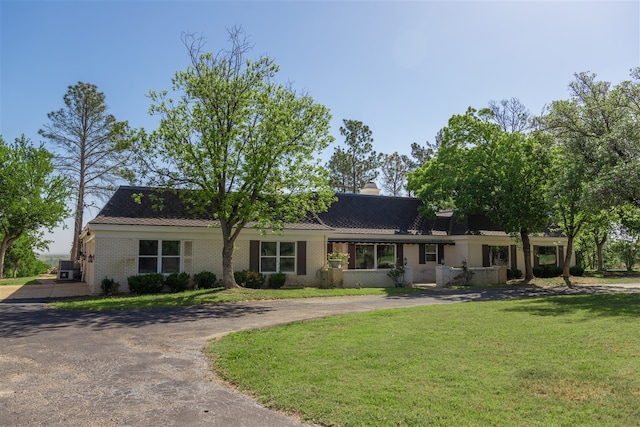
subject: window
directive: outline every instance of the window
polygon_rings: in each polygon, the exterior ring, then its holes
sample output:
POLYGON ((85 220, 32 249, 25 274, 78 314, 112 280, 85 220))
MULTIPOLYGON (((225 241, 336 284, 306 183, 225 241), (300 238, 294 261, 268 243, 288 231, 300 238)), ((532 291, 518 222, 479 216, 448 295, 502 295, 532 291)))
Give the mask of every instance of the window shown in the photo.
POLYGON ((490 258, 491 266, 508 266, 509 258, 509 246, 490 246, 490 258))
POLYGON ((437 258, 437 246, 434 244, 425 244, 425 262, 436 262, 437 258))
POLYGON ((295 242, 261 242, 260 249, 260 272, 295 272, 296 248, 295 242))
POLYGON ((557 265, 557 248, 554 246, 539 246, 537 255, 538 259, 538 265, 542 266, 547 265, 557 265))
POLYGON ((356 244, 355 249, 355 269, 393 268, 396 264, 395 245, 391 244, 356 244))
POLYGON ((138 274, 159 273, 163 273, 167 274, 176 272, 180 272, 180 241, 162 240, 139 240, 138 274))

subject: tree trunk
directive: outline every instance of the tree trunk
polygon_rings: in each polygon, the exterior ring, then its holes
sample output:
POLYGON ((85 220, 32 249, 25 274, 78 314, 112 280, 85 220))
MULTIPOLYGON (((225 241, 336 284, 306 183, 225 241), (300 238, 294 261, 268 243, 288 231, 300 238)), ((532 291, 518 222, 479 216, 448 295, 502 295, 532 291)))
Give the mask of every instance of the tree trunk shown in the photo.
POLYGON ((76 207, 74 226, 74 232, 70 257, 70 259, 74 261, 79 259, 80 234, 82 230, 83 221, 84 199, 84 189, 81 187, 78 192, 76 207))
POLYGON ((597 263, 597 271, 602 271, 604 270, 603 263, 603 248, 607 238, 606 234, 600 239, 595 238, 596 247, 597 263))
POLYGON ((567 240, 567 246, 564 261, 562 277, 565 283, 568 287, 572 286, 570 279, 570 263, 573 250, 574 240, 574 236, 570 234, 567 240))
POLYGON ((531 247, 529 235, 527 230, 521 228, 520 234, 523 246, 524 259, 525 273, 524 281, 527 282, 531 281, 534 277, 533 274, 531 256, 531 247))
POLYGON ((233 268, 233 256, 235 240, 231 228, 226 224, 222 223, 221 225, 223 238, 223 245, 222 258, 223 270, 222 285, 227 289, 231 289, 239 287, 235 280, 233 268))
POLYGON ((17 238, 12 238, 5 236, 0 244, 0 279, 4 278, 4 265, 5 255, 7 250, 10 245, 17 238))

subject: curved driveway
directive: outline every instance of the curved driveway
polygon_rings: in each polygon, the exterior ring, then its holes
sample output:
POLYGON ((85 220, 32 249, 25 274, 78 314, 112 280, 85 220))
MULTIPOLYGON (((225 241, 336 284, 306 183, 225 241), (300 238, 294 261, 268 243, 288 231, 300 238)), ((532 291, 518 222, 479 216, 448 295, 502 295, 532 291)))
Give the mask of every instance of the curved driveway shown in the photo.
POLYGON ((373 296, 266 301, 178 308, 129 311, 77 312, 53 310, 40 303, 0 303, 0 425, 15 426, 287 426, 303 426, 298 420, 260 407, 254 400, 230 389, 217 381, 210 372, 207 360, 202 351, 208 339, 233 331, 351 312, 458 302, 537 296, 565 293, 566 289, 540 291, 520 289, 449 293, 428 293, 383 297, 373 296))

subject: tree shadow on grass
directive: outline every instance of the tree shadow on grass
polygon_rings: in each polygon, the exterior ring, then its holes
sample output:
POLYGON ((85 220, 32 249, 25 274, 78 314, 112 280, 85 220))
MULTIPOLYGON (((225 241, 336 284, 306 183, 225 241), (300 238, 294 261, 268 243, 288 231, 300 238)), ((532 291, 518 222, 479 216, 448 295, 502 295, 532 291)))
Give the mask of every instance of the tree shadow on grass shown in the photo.
POLYGON ((598 293, 579 295, 556 296, 538 299, 522 301, 518 306, 505 309, 505 311, 520 312, 524 312, 540 316, 560 316, 572 314, 581 311, 590 316, 605 317, 636 318, 640 317, 640 293, 631 293, 617 292, 615 293, 598 293))

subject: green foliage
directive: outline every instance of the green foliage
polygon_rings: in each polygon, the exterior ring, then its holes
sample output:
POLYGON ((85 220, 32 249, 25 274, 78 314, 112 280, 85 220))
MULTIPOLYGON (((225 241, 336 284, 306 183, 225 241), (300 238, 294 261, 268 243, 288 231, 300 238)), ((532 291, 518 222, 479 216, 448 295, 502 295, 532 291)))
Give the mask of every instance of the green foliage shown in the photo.
POLYGON ((234 277, 236 282, 241 286, 248 288, 258 289, 262 288, 266 279, 265 275, 253 270, 243 270, 241 271, 234 272, 234 277))
POLYGON ((624 240, 620 239, 612 242, 610 246, 611 250, 624 264, 627 270, 628 271, 632 271, 634 266, 639 259, 640 251, 640 242, 633 240, 624 240))
POLYGON ((171 292, 182 292, 186 291, 189 285, 190 279, 190 275, 184 271, 180 273, 172 273, 168 275, 164 278, 164 285, 168 286, 171 292))
POLYGON ((518 279, 522 278, 522 271, 518 269, 507 269, 507 279, 509 280, 518 279))
POLYGON ((160 293, 162 292, 164 284, 164 276, 158 272, 153 274, 146 274, 130 276, 127 278, 130 292, 138 295, 160 293))
POLYGON ((184 37, 192 64, 184 71, 177 71, 172 81, 174 94, 167 91, 150 91, 151 113, 160 116, 159 127, 149 134, 140 130, 136 151, 141 170, 152 184, 170 188, 187 187, 198 191, 185 193, 185 203, 195 212, 207 212, 220 221, 223 244, 222 258, 223 270, 222 284, 228 288, 235 286, 232 263, 234 242, 247 223, 251 222, 261 229, 281 230, 285 223, 297 221, 309 213, 325 211, 335 198, 328 184, 328 175, 318 160, 320 153, 331 143, 329 110, 305 94, 299 94, 286 85, 275 83, 279 68, 269 56, 253 60, 244 57, 250 48, 240 29, 232 29, 230 33, 231 48, 216 55, 202 51, 203 40, 190 35, 184 37))
POLYGON ((207 271, 203 271, 194 275, 194 281, 197 289, 210 289, 215 287, 217 280, 216 276, 213 272, 207 271))
POLYGON ((401 196, 404 188, 406 185, 406 179, 411 162, 408 156, 399 154, 397 151, 392 154, 383 156, 383 160, 380 167, 382 175, 381 189, 391 196, 401 196))
POLYGON ((404 277, 405 271, 405 267, 402 265, 394 265, 396 266, 391 266, 391 270, 386 274, 394 281, 395 286, 402 286, 402 282, 404 277))
POLYGON ((36 148, 23 136, 15 140, 14 144, 7 144, 0 135, 0 193, 2 201, 0 207, 0 279, 4 275, 4 260, 7 249, 24 234, 34 233, 43 228, 51 230, 61 222, 69 214, 66 204, 70 194, 67 178, 55 175, 51 153, 41 146, 36 148))
POLYGON ((286 274, 284 273, 271 273, 268 278, 268 283, 270 288, 275 289, 279 289, 285 284, 286 280, 286 274))
POLYGON ((533 272, 535 277, 543 278, 547 278, 558 277, 563 273, 563 269, 561 267, 553 265, 547 265, 540 267, 534 267, 533 272))
MULTIPOLYGON (((583 72, 575 74, 575 80, 569 84, 570 99, 551 102, 548 112, 537 120, 544 131, 553 138, 557 160, 551 174, 557 178, 550 190, 550 198, 554 203, 552 211, 556 222, 568 238, 567 260, 571 253, 573 241, 582 230, 598 219, 599 213, 629 203, 639 206, 640 182, 637 178, 640 162, 640 67, 631 72, 632 80, 613 86, 609 82, 597 80, 595 74, 583 72)), ((565 262, 564 276, 568 276, 569 264, 565 262)), ((603 260, 599 253, 598 265, 603 260)))
POLYGON ((50 267, 48 264, 40 260, 35 254, 34 250, 43 250, 47 248, 49 241, 43 240, 43 233, 40 231, 32 231, 26 233, 21 236, 9 246, 5 254, 4 267, 4 271, 10 271, 9 275, 13 277, 25 277, 37 275, 46 272, 50 267))
MULTIPOLYGON (((459 216, 470 214, 484 214, 511 235, 520 235, 525 251, 530 249, 528 233, 542 231, 548 224, 549 203, 546 199, 546 188, 552 175, 548 171, 551 160, 547 141, 536 134, 525 134, 505 131, 497 124, 492 122, 493 113, 488 110, 477 111, 470 107, 464 115, 455 115, 450 118, 447 126, 442 130, 439 148, 434 157, 409 175, 408 189, 425 202, 425 213, 431 216, 440 209, 453 208, 459 216)), ((525 275, 531 275, 529 258, 525 258, 525 275)))
POLYGON ((360 121, 344 119, 339 131, 345 138, 346 149, 336 147, 333 154, 326 167, 330 175, 330 184, 336 191, 356 193, 368 183, 376 179, 382 160, 382 155, 375 152, 371 143, 373 142, 372 131, 360 121))
POLYGON ((581 266, 576 266, 578 265, 570 267, 570 274, 573 276, 583 276, 585 271, 585 269, 581 266))
POLYGON ((108 296, 117 295, 119 292, 119 286, 121 285, 112 278, 106 277, 101 280, 101 288, 103 296, 108 296))

